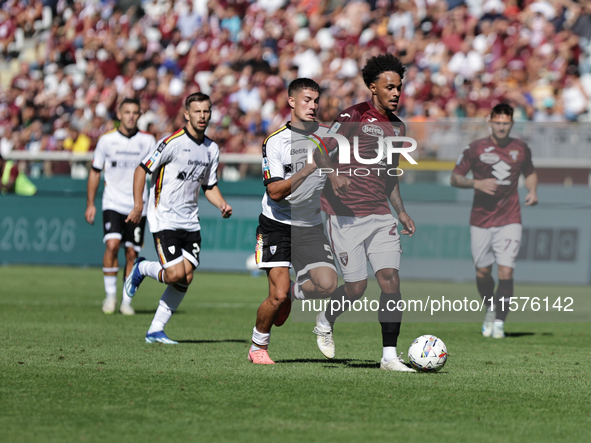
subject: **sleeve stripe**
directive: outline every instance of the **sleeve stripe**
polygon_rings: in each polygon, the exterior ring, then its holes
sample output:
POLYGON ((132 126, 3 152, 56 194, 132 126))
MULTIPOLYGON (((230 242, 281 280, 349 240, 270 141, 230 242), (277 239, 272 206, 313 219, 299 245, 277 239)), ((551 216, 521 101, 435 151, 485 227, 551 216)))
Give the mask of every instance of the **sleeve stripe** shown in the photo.
POLYGON ((269 139, 275 135, 287 129, 287 126, 284 125, 283 127, 276 131, 271 134, 265 139, 263 144, 266 144, 269 139))
POLYGON ((167 144, 168 143, 175 138, 176 138, 184 134, 184 128, 181 129, 175 132, 165 139, 164 138, 163 143, 167 144))

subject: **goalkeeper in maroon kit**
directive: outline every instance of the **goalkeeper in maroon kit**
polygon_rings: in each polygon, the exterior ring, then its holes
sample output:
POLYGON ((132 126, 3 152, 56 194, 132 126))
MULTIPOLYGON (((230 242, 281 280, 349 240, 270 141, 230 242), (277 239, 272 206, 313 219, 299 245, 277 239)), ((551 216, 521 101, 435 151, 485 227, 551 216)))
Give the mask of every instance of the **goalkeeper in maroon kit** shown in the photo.
POLYGON ((507 316, 510 299, 513 295, 513 271, 521 243, 522 230, 519 197, 517 189, 520 174, 525 175, 525 185, 528 191, 525 201, 526 206, 537 205, 537 176, 532 163, 530 148, 521 140, 509 137, 513 122, 513 108, 506 104, 499 104, 492 109, 489 124, 492 136, 477 140, 470 144, 460 156, 452 173, 451 182, 452 186, 463 188, 474 188, 474 199, 470 219, 471 249, 477 275, 477 287, 488 308, 482 328, 483 337, 504 338, 504 322, 507 316), (495 283, 491 274, 492 265, 497 262, 499 283, 495 295, 495 283), (471 169, 474 179, 464 177, 471 169))

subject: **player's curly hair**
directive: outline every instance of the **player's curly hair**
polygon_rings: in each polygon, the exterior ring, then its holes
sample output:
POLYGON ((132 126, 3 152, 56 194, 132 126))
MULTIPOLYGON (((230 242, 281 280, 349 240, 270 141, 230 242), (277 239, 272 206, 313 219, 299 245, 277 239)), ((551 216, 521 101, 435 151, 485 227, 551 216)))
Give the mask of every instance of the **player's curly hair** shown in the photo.
POLYGON ((386 54, 375 56, 367 60, 366 66, 362 69, 363 80, 369 89, 370 84, 375 82, 382 72, 394 72, 398 74, 402 80, 406 69, 400 60, 390 53, 386 53, 386 54))

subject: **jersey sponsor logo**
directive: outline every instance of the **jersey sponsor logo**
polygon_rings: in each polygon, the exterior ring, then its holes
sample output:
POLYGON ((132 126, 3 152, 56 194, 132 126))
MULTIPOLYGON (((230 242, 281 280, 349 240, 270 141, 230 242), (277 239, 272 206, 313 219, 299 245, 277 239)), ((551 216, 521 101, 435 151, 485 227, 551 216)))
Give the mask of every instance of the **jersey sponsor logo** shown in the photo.
POLYGON ((177 177, 177 179, 183 180, 186 180, 187 175, 185 171, 180 171, 177 177))
POLYGON ((337 133, 341 125, 341 123, 339 122, 335 122, 330 128, 328 131, 330 133, 337 133))
POLYGON ((369 122, 373 122, 377 121, 377 118, 368 118, 367 122, 368 121, 369 122))
POLYGON ((504 162, 505 161, 501 161, 494 165, 492 174, 498 179, 497 184, 505 185, 509 185, 511 184, 510 180, 506 180, 511 174, 510 169, 511 171, 511 166, 504 162))
POLYGON ((270 252, 273 256, 276 252, 277 248, 277 246, 270 246, 270 252))
POLYGON ((342 113, 344 114, 340 114, 340 117, 347 117, 351 118, 351 115, 347 113, 342 113))
POLYGON ((339 253, 339 259, 342 265, 346 267, 348 263, 348 253, 346 252, 341 252, 343 253, 339 253))
POLYGON ((383 136, 384 132, 382 128, 376 125, 363 125, 362 130, 365 134, 376 137, 383 136))
POLYGON ((517 150, 511 150, 510 152, 509 150, 509 155, 510 155, 514 163, 515 162, 518 160, 519 155, 519 151, 517 150))
POLYGON ((146 163, 145 165, 149 170, 151 167, 155 162, 159 156, 160 156, 161 152, 160 150, 156 150, 146 163))
POLYGON ((486 164, 493 165, 498 162, 499 162, 500 158, 498 154, 492 153, 484 153, 479 156, 480 161, 486 164))
POLYGON ((297 149, 292 149, 291 151, 291 155, 306 154, 307 154, 308 150, 308 148, 301 148, 297 149))
POLYGON ((172 254, 174 254, 176 249, 174 245, 168 247, 168 251, 172 254))
POLYGON ((264 180, 267 180, 271 178, 270 170, 269 165, 268 159, 265 156, 263 159, 263 174, 264 180))
POLYGON ((486 148, 483 150, 487 153, 488 153, 494 150, 495 148, 492 146, 486 148))
POLYGON ((202 166, 206 167, 209 166, 209 162, 205 162, 198 160, 188 160, 188 165, 193 166, 193 165, 198 166, 202 166))

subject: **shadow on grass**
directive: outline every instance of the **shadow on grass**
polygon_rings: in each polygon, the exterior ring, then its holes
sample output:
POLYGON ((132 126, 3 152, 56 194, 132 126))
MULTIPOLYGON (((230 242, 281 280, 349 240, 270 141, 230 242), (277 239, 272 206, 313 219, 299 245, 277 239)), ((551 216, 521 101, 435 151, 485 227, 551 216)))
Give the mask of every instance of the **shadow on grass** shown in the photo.
POLYGON ((335 365, 341 365, 352 368, 379 368, 381 364, 371 361, 363 360, 341 359, 306 359, 298 359, 280 360, 276 360, 276 363, 324 363, 332 365, 330 366, 324 366, 330 368, 335 368, 334 364, 335 365))
POLYGON ((149 315, 154 315, 156 311, 154 310, 135 310, 135 314, 138 315, 146 315, 151 314, 149 315))
POLYGON ((179 344, 180 343, 200 344, 207 343, 246 343, 244 344, 250 343, 250 341, 245 339, 225 339, 223 340, 177 340, 179 344))
POLYGON ((514 337, 531 336, 536 334, 532 332, 505 332, 505 336, 508 337, 514 337))

